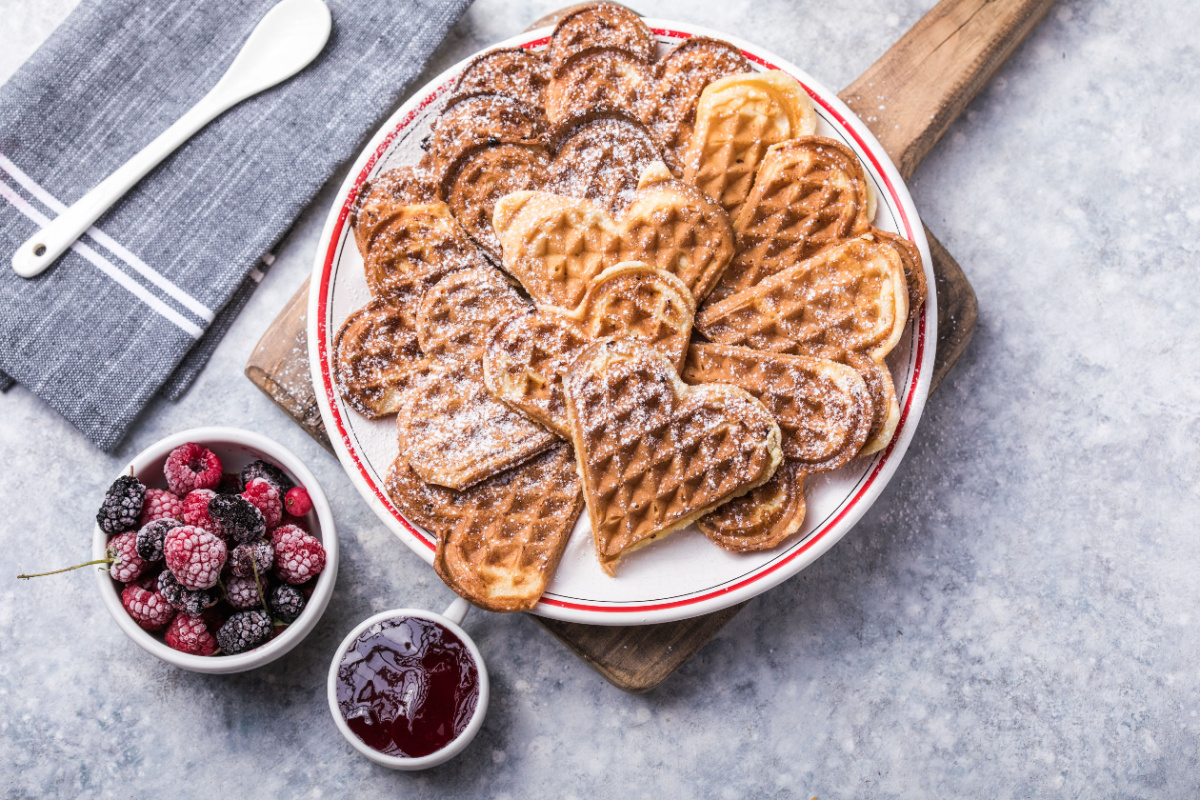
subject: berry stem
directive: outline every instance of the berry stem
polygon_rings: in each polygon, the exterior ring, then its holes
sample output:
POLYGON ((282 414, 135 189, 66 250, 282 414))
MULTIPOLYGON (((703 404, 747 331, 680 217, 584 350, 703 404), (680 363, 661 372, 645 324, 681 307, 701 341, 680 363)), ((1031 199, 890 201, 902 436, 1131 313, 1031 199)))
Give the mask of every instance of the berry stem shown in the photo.
POLYGON ((61 573, 78 569, 89 565, 106 564, 114 563, 117 560, 113 558, 104 558, 95 560, 72 566, 42 573, 28 574, 23 574, 17 575, 18 579, 28 579, 61 573))

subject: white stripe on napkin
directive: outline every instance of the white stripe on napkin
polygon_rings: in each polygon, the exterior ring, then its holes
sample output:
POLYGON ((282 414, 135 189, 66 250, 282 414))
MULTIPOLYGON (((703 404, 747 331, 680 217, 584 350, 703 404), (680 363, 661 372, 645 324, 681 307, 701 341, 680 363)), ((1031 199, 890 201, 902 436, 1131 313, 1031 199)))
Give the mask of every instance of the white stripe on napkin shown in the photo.
MULTIPOLYGON (((197 340, 205 333, 202 329, 173 309, 123 272, 88 245, 80 241, 76 241, 70 247, 113 280, 128 290, 161 315, 175 324, 197 340)), ((51 220, 35 208, 6 183, 0 180, 0 196, 37 224, 44 227, 51 220)))
MULTIPOLYGON (((106 233, 92 226, 84 234, 118 257, 146 279, 205 321, 212 322, 215 316, 214 312, 164 277, 106 233)), ((9 159, 0 152, 0 168, 45 206, 56 214, 62 214, 68 207, 40 186, 9 159)))

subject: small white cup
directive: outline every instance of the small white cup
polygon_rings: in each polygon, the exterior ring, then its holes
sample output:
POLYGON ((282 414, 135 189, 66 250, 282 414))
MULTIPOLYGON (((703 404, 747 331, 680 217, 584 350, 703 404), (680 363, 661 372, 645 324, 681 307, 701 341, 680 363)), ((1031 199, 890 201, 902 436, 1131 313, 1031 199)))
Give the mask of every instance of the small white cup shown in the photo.
MULTIPOLYGON (((260 434, 230 427, 208 427, 188 430, 162 439, 141 452, 121 471, 120 475, 132 474, 148 486, 164 485, 163 466, 170 452, 182 444, 196 442, 214 451, 227 471, 237 471, 253 460, 262 459, 278 466, 308 492, 314 509, 304 518, 312 534, 321 541, 326 553, 326 564, 300 617, 278 636, 252 650, 234 655, 200 656, 174 650, 161 639, 138 626, 121 604, 121 589, 112 579, 106 569, 97 569, 97 580, 103 602, 121 629, 140 647, 164 661, 185 670, 211 674, 226 674, 246 671, 270 663, 295 647, 316 625, 332 596, 338 567, 337 537, 331 508, 315 477, 290 450, 260 434)), ((93 559, 105 559, 108 537, 96 524, 93 536, 93 559)))
POLYGON ((405 608, 385 611, 370 617, 354 628, 340 644, 332 661, 327 682, 327 699, 336 725, 347 741, 360 753, 377 764, 393 769, 411 771, 426 769, 449 761, 467 747, 481 728, 489 703, 489 681, 485 665, 480 652, 473 641, 462 628, 461 624, 471 606, 465 599, 458 598, 442 615, 422 609, 405 608), (337 698, 337 680, 339 667, 345 654, 358 637, 371 626, 384 621, 402 617, 407 617, 428 620, 443 626, 454 634, 465 644, 474 660, 478 672, 479 694, 474 714, 461 734, 440 750, 423 757, 403 757, 384 754, 370 747, 353 732, 342 715, 337 698))

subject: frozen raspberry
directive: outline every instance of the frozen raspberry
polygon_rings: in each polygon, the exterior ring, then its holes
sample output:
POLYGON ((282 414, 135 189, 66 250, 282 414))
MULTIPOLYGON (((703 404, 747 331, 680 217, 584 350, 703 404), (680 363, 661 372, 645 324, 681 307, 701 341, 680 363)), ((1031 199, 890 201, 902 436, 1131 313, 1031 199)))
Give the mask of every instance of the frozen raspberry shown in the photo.
POLYGON ((284 502, 284 505, 289 515, 297 517, 301 517, 312 511, 312 504, 310 496, 303 487, 295 487, 287 492, 284 502))
POLYGON ((274 550, 270 542, 264 539, 238 545, 233 550, 230 555, 231 570, 234 576, 253 579, 256 574, 264 577, 274 564, 274 550))
POLYGON ((133 476, 122 476, 115 481, 107 491, 101 507, 96 516, 97 522, 105 533, 111 535, 137 529, 146 492, 145 487, 133 476))
POLYGON ((215 525, 215 531, 226 539, 231 539, 239 543, 244 543, 263 538, 266 534, 265 520, 261 512, 245 498, 239 495, 218 495, 209 502, 208 512, 215 525))
POLYGON ((177 650, 194 655, 207 656, 213 655, 217 649, 218 643, 203 619, 182 614, 178 614, 171 622, 166 631, 165 636, 166 643, 171 647, 177 650))
POLYGON ((148 522, 136 533, 136 549, 139 556, 147 562, 157 562, 163 559, 163 546, 167 532, 182 525, 178 520, 171 518, 163 518, 148 522))
POLYGON ((138 625, 146 630, 157 631, 167 626, 177 612, 160 593, 139 583, 131 583, 122 590, 121 597, 123 606, 138 625))
POLYGON ((210 489, 198 489, 189 493, 183 498, 181 518, 184 524, 202 528, 214 533, 216 526, 208 513, 208 503, 218 494, 210 489))
POLYGON ((233 614, 223 626, 218 630, 217 639, 223 653, 231 655, 247 651, 267 641, 271 637, 273 625, 270 618, 266 612, 261 610, 248 610, 233 614))
POLYGON ((278 489, 270 482, 261 478, 254 478, 248 483, 246 488, 241 495, 261 512, 268 530, 272 529, 280 523, 283 513, 283 508, 278 489))
POLYGON ((293 622, 299 617, 307 602, 305 596, 297 587, 286 584, 279 584, 268 594, 268 605, 275 618, 285 623, 289 624, 293 622))
POLYGON ((166 566, 185 589, 207 589, 216 584, 227 557, 226 545, 217 535, 193 526, 182 526, 169 532, 164 543, 164 554, 166 566))
POLYGON ((198 616, 216 604, 218 600, 217 594, 210 589, 190 590, 183 587, 170 570, 163 570, 159 575, 157 581, 157 589, 172 606, 190 616, 198 616))
POLYGON ((284 525, 276 529, 272 534, 271 542, 275 552, 275 572, 281 579, 290 584, 302 584, 319 574, 325 567, 326 555, 323 547, 319 540, 307 534, 296 525, 284 525))
POLYGON ((111 576, 116 580, 123 583, 132 582, 142 575, 150 565, 139 556, 137 549, 137 533, 130 531, 114 537, 108 542, 106 553, 107 558, 112 559, 109 568, 111 576))
POLYGON ((244 467, 240 474, 241 483, 243 488, 247 487, 252 479, 261 478, 275 485, 281 497, 296 484, 279 468, 272 464, 258 459, 244 467))
POLYGON ((253 576, 247 578, 235 576, 231 576, 224 581, 224 586, 226 598, 232 607, 239 610, 245 610, 264 607, 264 597, 260 596, 259 584, 261 584, 265 595, 268 588, 268 579, 266 575, 260 575, 258 584, 253 576))
POLYGON ((162 519, 180 519, 183 511, 183 504, 181 499, 169 491, 147 488, 139 522, 142 527, 152 521, 162 519))
POLYGON ((169 488, 175 495, 182 497, 194 490, 202 488, 212 489, 219 485, 222 475, 222 466, 219 458, 210 450, 198 444, 188 443, 178 447, 170 453, 164 467, 164 472, 169 488))

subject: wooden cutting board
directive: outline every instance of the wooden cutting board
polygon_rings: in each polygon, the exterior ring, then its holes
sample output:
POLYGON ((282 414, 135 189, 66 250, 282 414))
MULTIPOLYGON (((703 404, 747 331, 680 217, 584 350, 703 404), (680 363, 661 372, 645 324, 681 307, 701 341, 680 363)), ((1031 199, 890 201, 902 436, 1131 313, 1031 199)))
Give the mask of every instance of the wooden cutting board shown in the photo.
MULTIPOLYGON (((878 137, 906 179, 956 118, 1048 10, 1054 0, 942 0, 840 96, 878 137)), ((614 685, 631 693, 652 690, 695 654, 744 607, 744 603, 722 611, 673 623, 623 627, 591 626, 531 617, 614 685)), ((307 279, 261 338, 247 364, 245 374, 291 418, 332 452, 310 379, 306 333, 307 279)), ((931 391, 935 390, 962 355, 972 336, 977 318, 976 296, 961 268, 926 227, 935 272, 939 322, 936 359, 931 391)), ((530 24, 530 29, 550 25, 576 6, 570 6, 530 24)))

